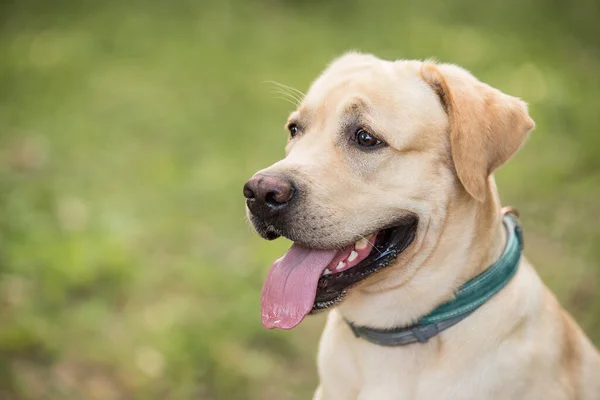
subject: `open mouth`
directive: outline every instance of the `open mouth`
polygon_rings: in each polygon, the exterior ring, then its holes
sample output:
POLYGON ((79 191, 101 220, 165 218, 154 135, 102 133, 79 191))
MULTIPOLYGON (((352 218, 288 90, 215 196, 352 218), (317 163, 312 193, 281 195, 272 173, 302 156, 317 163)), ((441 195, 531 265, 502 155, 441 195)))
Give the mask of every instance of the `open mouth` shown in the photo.
POLYGON ((291 329, 300 323, 306 315, 326 309, 340 303, 350 288, 359 282, 388 266, 413 242, 416 233, 418 218, 412 214, 393 225, 366 236, 354 243, 341 249, 327 250, 310 249, 294 243, 287 253, 273 264, 267 276, 263 289, 261 301, 262 323, 267 328, 291 329))

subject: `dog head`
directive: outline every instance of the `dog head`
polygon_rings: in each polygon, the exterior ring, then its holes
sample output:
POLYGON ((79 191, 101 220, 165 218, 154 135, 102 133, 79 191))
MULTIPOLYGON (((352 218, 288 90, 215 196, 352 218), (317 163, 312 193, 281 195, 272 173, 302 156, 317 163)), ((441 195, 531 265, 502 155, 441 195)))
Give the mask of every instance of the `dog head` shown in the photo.
POLYGON ((283 236, 295 242, 292 248, 272 266, 263 289, 263 324, 268 327, 292 328, 310 312, 327 308, 339 303, 350 288, 378 284, 378 289, 398 284, 393 275, 375 272, 406 269, 414 256, 427 250, 423 243, 439 241, 440 232, 435 230, 445 218, 450 204, 477 204, 486 202, 492 190, 490 174, 517 151, 534 125, 523 102, 480 82, 464 69, 451 65, 414 61, 384 61, 370 55, 350 53, 334 61, 312 85, 296 111, 292 113, 286 124, 289 135, 285 158, 254 175, 244 186, 249 218, 258 233, 269 240, 283 236))

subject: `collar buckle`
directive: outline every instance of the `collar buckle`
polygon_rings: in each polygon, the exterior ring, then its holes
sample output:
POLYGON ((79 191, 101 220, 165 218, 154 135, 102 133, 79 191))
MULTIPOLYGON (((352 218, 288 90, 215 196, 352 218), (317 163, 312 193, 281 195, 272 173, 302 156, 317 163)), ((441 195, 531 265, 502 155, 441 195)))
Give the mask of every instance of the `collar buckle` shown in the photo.
POLYGON ((435 336, 440 332, 436 324, 430 324, 426 325, 417 325, 409 329, 414 337, 421 343, 425 343, 431 338, 435 336))

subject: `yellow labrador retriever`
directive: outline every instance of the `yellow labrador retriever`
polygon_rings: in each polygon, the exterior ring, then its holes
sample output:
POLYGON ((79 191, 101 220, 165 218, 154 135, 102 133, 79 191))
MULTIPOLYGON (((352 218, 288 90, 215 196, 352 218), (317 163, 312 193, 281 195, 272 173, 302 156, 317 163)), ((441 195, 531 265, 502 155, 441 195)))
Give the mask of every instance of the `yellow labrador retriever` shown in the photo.
POLYGON ((600 399, 600 358, 598 352, 556 300, 521 253, 523 242, 517 218, 501 210, 492 173, 519 149, 534 126, 524 102, 488 86, 458 66, 415 61, 384 61, 370 55, 350 53, 334 61, 313 85, 287 123, 290 136, 285 158, 253 176, 244 187, 249 217, 257 232, 267 240, 283 236, 294 242, 289 251, 272 265, 264 284, 262 298, 262 321, 266 328, 292 329, 310 313, 331 309, 317 355, 320 383, 314 399, 328 400, 475 399, 600 399))

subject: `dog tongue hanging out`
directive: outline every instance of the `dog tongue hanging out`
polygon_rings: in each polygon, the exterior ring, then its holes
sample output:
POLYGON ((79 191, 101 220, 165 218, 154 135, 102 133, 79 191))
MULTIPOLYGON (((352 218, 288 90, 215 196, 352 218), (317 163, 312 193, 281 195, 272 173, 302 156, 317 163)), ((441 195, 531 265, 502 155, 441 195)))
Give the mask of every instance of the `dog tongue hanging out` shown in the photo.
POLYGON ((305 316, 309 314, 313 308, 320 278, 333 274, 339 274, 358 264, 368 256, 373 246, 371 241, 364 239, 343 250, 314 250, 294 243, 286 254, 274 262, 269 271, 263 288, 261 301, 262 315, 262 323, 267 328, 291 329, 301 322, 305 316))
POLYGON ((311 311, 316 294, 319 278, 325 269, 337 255, 337 251, 313 250, 294 244, 284 256, 274 262, 269 271, 263 287, 261 300, 262 322, 266 328, 274 328, 291 329, 301 322, 304 317, 311 311))

